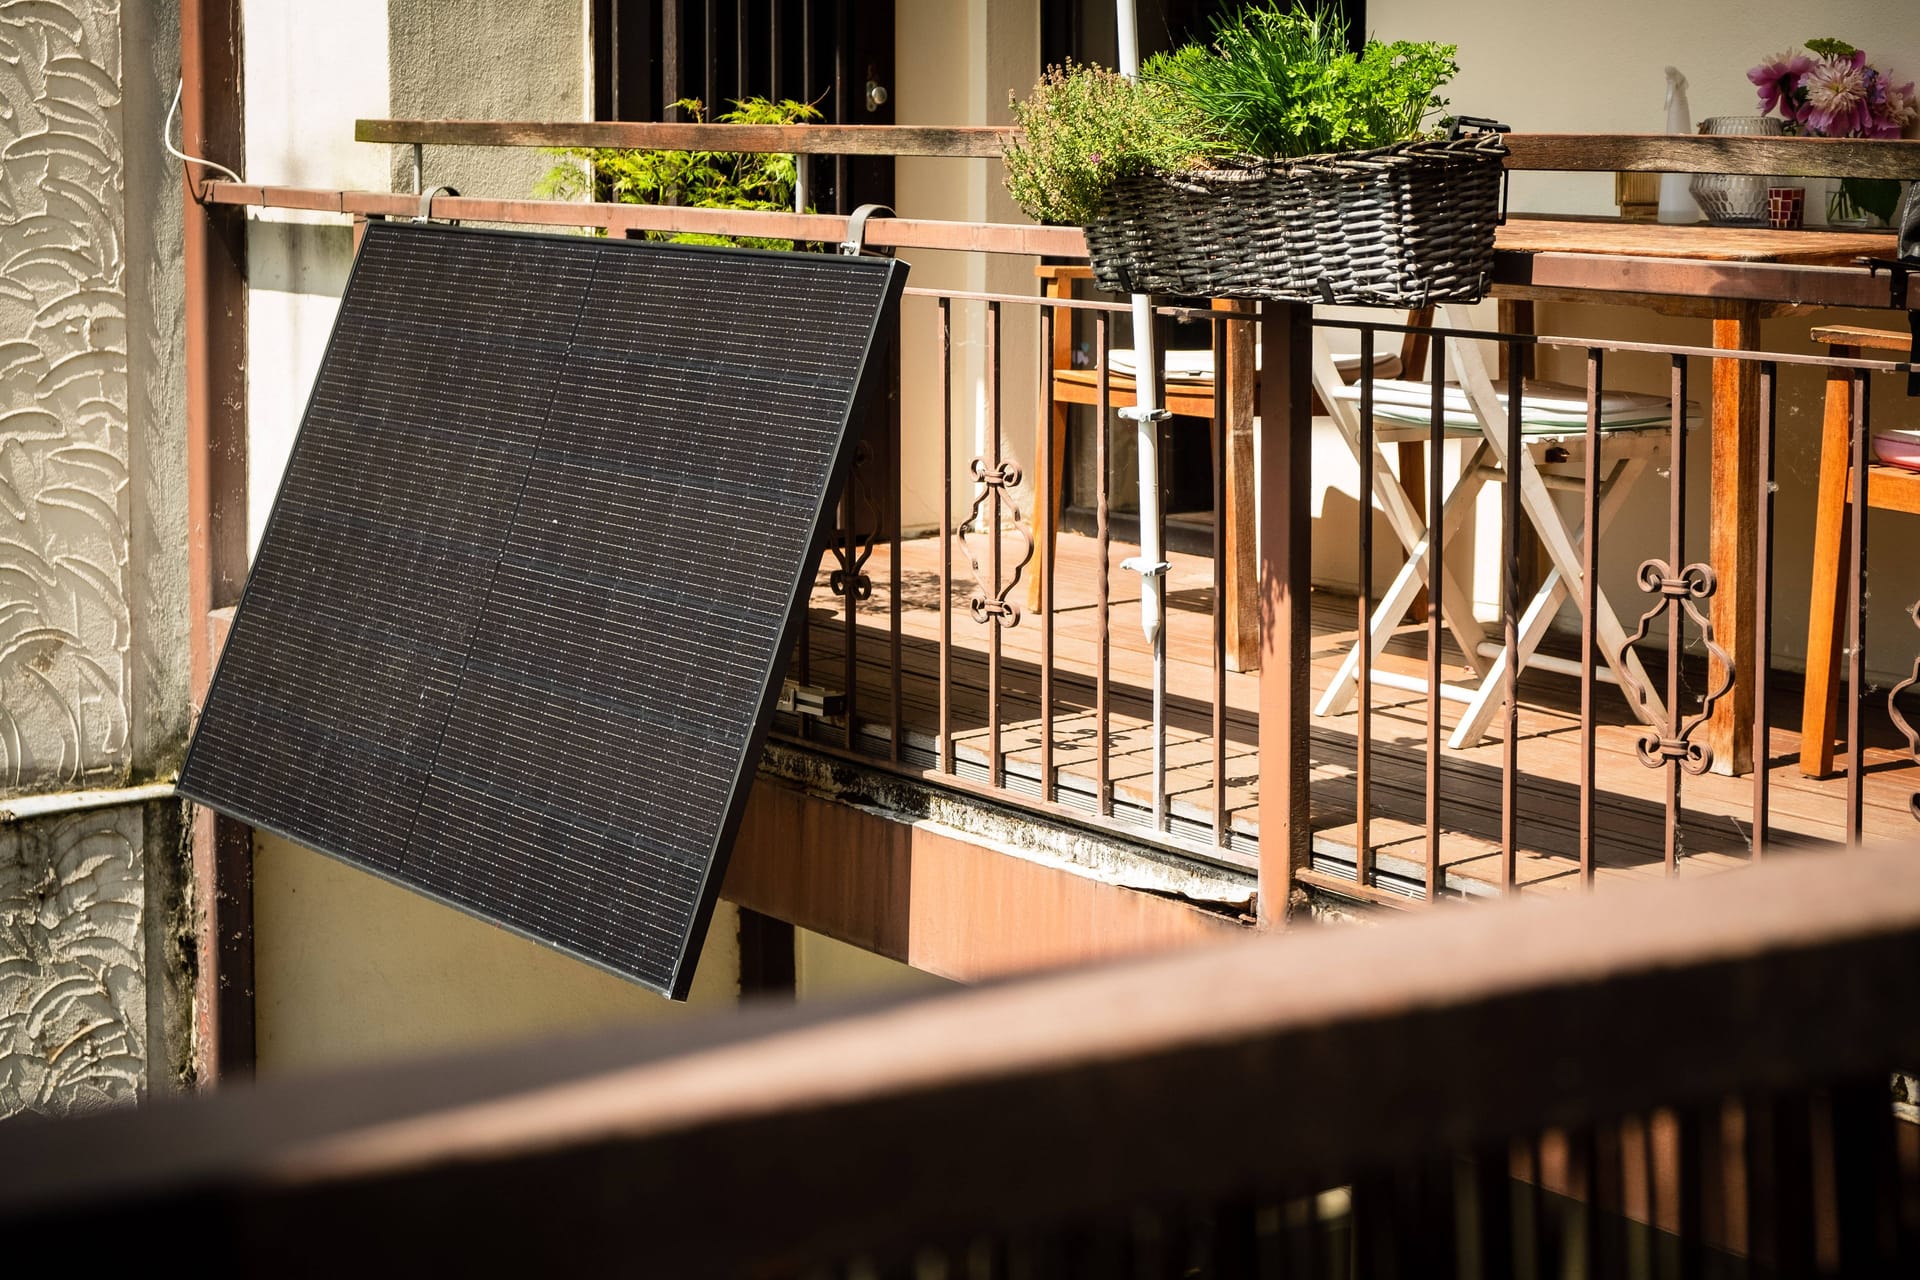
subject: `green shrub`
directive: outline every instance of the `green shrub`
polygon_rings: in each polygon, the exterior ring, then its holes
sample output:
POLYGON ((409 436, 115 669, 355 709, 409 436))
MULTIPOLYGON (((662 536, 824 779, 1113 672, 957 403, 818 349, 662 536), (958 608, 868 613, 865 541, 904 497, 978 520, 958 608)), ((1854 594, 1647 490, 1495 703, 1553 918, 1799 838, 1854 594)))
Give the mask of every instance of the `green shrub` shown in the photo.
MULTIPOLYGON (((787 154, 743 154, 714 151, 680 152, 568 147, 546 151, 558 161, 535 186, 539 198, 792 212, 797 175, 794 155, 787 154)), ((718 123, 788 125, 818 120, 821 112, 808 103, 750 98, 734 102, 733 109, 717 116, 718 123)), ((695 233, 649 233, 647 238, 672 242, 791 249, 792 241, 752 237, 732 237, 695 233)), ((676 103, 695 122, 703 122, 703 107, 699 99, 683 99, 676 103)))
POLYGON ((1369 41, 1358 55, 1349 50, 1347 22, 1336 10, 1263 0, 1216 24, 1211 51, 1193 46, 1150 60, 1142 76, 1166 84, 1236 152, 1271 159, 1380 147, 1421 137, 1426 119, 1447 104, 1436 92, 1457 73, 1456 47, 1450 44, 1369 41))
POLYGON ((1012 101, 1013 116, 1025 135, 1006 150, 1007 187, 1015 200, 1031 217, 1047 222, 1080 223, 1089 219, 1108 188, 1118 179, 1140 173, 1188 167, 1222 149, 1193 110, 1167 84, 1145 79, 1133 80, 1106 69, 1069 62, 1063 67, 1049 67, 1026 99, 1012 101))
POLYGON ((1089 222, 1116 179, 1148 172, 1179 172, 1232 156, 1266 160, 1373 148, 1422 137, 1430 116, 1447 105, 1437 92, 1458 71, 1453 44, 1369 41, 1358 55, 1348 49, 1348 26, 1337 11, 1290 0, 1257 0, 1235 16, 1217 21, 1210 46, 1194 44, 1149 59, 1135 81, 1098 67, 1075 65, 1049 69, 1025 100, 1013 102, 1013 116, 1025 135, 1006 151, 1007 187, 1026 213, 1045 222, 1089 222))

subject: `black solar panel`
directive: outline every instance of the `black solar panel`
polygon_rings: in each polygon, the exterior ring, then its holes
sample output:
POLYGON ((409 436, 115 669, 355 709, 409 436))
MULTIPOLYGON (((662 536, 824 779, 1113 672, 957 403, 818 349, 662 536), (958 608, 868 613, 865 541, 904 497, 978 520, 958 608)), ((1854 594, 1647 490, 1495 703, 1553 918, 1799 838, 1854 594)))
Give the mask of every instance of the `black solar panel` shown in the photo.
POLYGON ((684 996, 754 769, 822 529, 906 274, 894 261, 375 223, 369 228, 181 779, 183 794, 677 996, 684 996))

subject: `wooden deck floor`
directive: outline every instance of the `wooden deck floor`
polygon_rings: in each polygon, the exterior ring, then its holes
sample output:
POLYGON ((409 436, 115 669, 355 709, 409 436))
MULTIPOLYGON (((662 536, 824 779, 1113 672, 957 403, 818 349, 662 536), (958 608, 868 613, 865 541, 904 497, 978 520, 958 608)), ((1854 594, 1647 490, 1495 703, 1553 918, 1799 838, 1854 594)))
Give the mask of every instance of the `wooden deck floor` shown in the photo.
MULTIPOLYGON (((1258 854, 1257 675, 1226 674, 1225 831, 1215 838, 1211 560, 1175 553, 1169 582, 1167 746, 1172 844, 1223 861, 1250 866, 1258 854)), ((1529 671, 1521 679, 1519 882, 1528 890, 1578 886, 1579 733, 1577 680, 1529 671)), ((1054 650, 1053 764, 1056 801, 1091 816, 1096 811, 1095 694, 1099 628, 1095 539, 1062 534, 1059 541, 1054 650)), ((1424 883, 1427 735, 1425 695, 1376 688, 1371 728, 1374 766, 1371 837, 1380 888, 1418 896, 1424 883)), ((1599 701, 1596 875, 1603 878, 1662 876, 1666 822, 1664 772, 1643 765, 1634 748, 1640 729, 1619 692, 1602 685, 1599 701)), ((1101 820, 1128 834, 1145 835, 1151 807, 1150 659, 1139 623, 1138 577, 1118 567, 1133 546, 1111 546, 1109 743, 1112 816, 1101 820)), ((905 542, 901 568, 901 762, 932 777, 939 757, 941 543, 931 538, 905 542)), ((1500 878, 1501 743, 1492 737, 1476 748, 1441 751, 1444 893, 1496 893, 1500 878)), ((974 585, 965 555, 952 557, 949 716, 956 772, 971 783, 989 780, 988 651, 991 627, 974 621, 967 607, 974 585)), ((1040 619, 1030 614, 1001 631, 1000 734, 1007 792, 1031 798, 1040 796, 1040 619)), ((1315 720, 1312 790, 1316 872, 1352 878, 1357 713, 1315 720)), ((1686 777, 1680 825, 1681 875, 1703 874, 1746 862, 1753 815, 1752 778, 1686 777)), ((866 566, 875 592, 857 610, 856 750, 885 758, 890 752, 889 551, 882 545, 866 566)), ((1844 831, 1845 780, 1810 780, 1798 771, 1796 732, 1776 727, 1770 745, 1771 841, 1788 844, 1838 840, 1844 831)), ((1909 808, 1920 774, 1884 723, 1869 735, 1866 832, 1869 839, 1920 835, 1909 808)), ((822 574, 813 602, 808 678, 835 690, 844 684, 847 623, 822 574)), ((1317 696, 1356 636, 1353 598, 1316 592, 1312 679, 1317 696)), ((1424 628, 1414 628, 1393 644, 1385 665, 1424 672, 1424 628)), ((1775 679, 1774 720, 1798 725, 1799 686, 1775 679)), ((844 730, 830 724, 816 729, 820 740, 838 746, 844 730)), ((1449 651, 1450 679, 1468 677, 1456 651, 1449 651)), ((1450 726, 1461 708, 1449 702, 1442 714, 1450 726)))

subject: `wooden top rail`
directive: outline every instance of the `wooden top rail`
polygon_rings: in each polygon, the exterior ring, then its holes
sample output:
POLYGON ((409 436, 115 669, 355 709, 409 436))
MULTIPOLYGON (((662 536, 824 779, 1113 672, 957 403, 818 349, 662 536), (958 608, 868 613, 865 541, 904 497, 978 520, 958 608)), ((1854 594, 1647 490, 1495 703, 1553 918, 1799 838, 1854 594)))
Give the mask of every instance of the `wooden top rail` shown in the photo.
POLYGON ((1701 172, 1810 177, 1920 178, 1920 141, 1890 141, 1796 137, 1733 137, 1656 134, 1514 134, 1508 136, 1509 154, 1505 166, 1512 171, 1605 172, 1628 171, 1675 173, 1701 172))
POLYGON ((231 1248, 257 1272, 325 1273, 353 1260, 504 1269, 557 1256, 668 1275, 786 1273, 813 1259, 1079 1220, 1121 1207, 1317 1189, 1346 1177, 1560 1126, 1868 1075, 1919 1059, 1920 853, 1904 850, 1786 856, 1740 872, 1583 898, 1435 910, 1379 929, 1306 929, 1158 958, 832 1013, 791 1007, 326 1077, 230 1086, 208 1097, 49 1124, 0 1126, 0 1216, 17 1248, 62 1247, 86 1224, 195 1222, 194 1251, 231 1248))
MULTIPOLYGON (((356 140, 370 143, 518 147, 601 147, 661 150, 710 150, 742 153, 997 158, 1016 129, 997 127, 957 126, 805 125, 782 126, 633 122, 535 122, 363 119, 356 121, 356 140)), ((1716 137, 1658 134, 1514 134, 1508 135, 1509 171, 1621 171, 1755 173, 1785 176, 1920 179, 1920 142, 1790 137, 1716 137)))
POLYGON ((531 122, 361 119, 356 121, 355 140, 374 143, 507 147, 608 148, 680 151, 707 150, 729 152, 864 156, 938 156, 954 158, 999 158, 1011 129, 990 127, 933 127, 873 125, 767 125, 636 122, 531 122))

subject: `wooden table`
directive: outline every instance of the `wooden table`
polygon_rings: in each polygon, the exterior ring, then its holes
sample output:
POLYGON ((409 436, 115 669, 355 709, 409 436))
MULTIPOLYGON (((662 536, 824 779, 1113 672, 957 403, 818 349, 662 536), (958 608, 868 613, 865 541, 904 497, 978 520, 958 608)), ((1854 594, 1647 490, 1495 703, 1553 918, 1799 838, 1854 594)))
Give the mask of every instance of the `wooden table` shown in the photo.
MULTIPOLYGON (((1710 320, 1715 349, 1746 352, 1760 349, 1760 320, 1797 310, 1791 303, 1702 297, 1684 264, 1763 263, 1807 266, 1847 265, 1860 256, 1892 257, 1893 234, 1678 226, 1595 219, 1515 216, 1499 231, 1496 296, 1526 304, 1539 301, 1642 306, 1662 313, 1710 320), (1533 285, 1532 257, 1552 253, 1675 260, 1671 291, 1607 289, 1606 268, 1590 273, 1591 287, 1533 285)), ((1754 652, 1758 475, 1759 370, 1753 361, 1715 360, 1711 385, 1712 461, 1709 559, 1720 583, 1710 606, 1716 640, 1733 655, 1736 673, 1750 669, 1754 652)), ((1717 772, 1742 774, 1752 768, 1753 680, 1749 672, 1717 706, 1707 730, 1717 772)), ((1709 681, 1719 681, 1719 664, 1715 662, 1709 681)))

